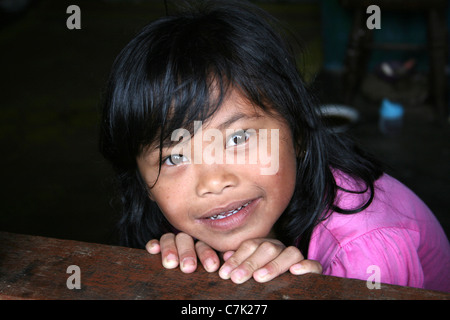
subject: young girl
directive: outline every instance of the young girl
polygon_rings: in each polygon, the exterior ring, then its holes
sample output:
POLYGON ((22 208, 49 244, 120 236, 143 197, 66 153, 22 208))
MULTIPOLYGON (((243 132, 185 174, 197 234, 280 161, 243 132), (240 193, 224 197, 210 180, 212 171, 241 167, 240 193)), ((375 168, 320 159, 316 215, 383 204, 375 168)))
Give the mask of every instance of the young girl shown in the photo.
POLYGON ((366 280, 375 272, 380 282, 449 291, 450 250, 448 241, 436 218, 416 195, 395 179, 383 173, 378 163, 354 145, 349 139, 336 135, 322 126, 313 100, 297 70, 293 52, 272 17, 252 5, 233 1, 209 1, 172 16, 162 18, 144 28, 123 50, 115 61, 105 97, 100 144, 102 154, 111 162, 116 172, 120 188, 123 215, 120 221, 121 243, 127 246, 146 248, 152 254, 161 253, 163 265, 167 268, 180 267, 183 272, 192 272, 197 268, 198 258, 208 272, 219 271, 220 277, 241 283, 252 277, 257 281, 268 281, 288 270, 294 274, 310 272, 366 280), (219 254, 226 261, 220 266, 219 254))

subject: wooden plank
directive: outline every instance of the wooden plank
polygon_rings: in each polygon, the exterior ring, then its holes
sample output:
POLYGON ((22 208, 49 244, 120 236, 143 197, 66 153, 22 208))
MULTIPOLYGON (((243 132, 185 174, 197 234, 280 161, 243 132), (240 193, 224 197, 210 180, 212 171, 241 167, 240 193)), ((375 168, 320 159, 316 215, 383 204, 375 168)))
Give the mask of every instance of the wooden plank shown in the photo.
POLYGON ((427 290, 382 284, 380 289, 368 289, 365 281, 312 274, 300 276, 294 276, 287 273, 267 283, 261 284, 252 279, 241 285, 235 284, 228 280, 222 280, 217 273, 208 273, 202 268, 191 274, 184 274, 179 269, 167 270, 162 267, 159 255, 153 256, 143 250, 114 246, 0 232, 0 299, 140 299, 245 300, 260 299, 264 300, 319 299, 450 299, 450 294, 427 290), (68 289, 66 282, 71 275, 66 269, 73 264, 80 268, 81 289, 68 289))

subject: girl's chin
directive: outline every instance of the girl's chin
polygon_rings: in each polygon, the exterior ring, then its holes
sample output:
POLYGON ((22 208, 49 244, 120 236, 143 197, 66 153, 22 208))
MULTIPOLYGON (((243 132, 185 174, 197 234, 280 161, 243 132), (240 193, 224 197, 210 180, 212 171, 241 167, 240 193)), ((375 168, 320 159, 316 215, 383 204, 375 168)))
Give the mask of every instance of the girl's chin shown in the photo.
POLYGON ((208 239, 200 240, 204 242, 213 249, 219 252, 223 253, 229 251, 236 251, 239 247, 242 242, 246 240, 247 239, 233 239, 233 237, 226 237, 223 241, 218 237, 213 238, 215 239, 208 239))
POLYGON ((213 243, 207 243, 210 247, 219 252, 224 253, 228 251, 236 251, 239 247, 239 245, 226 244, 228 245, 213 243))
POLYGON ((245 240, 260 238, 260 236, 250 236, 252 237, 247 236, 243 237, 238 235, 234 236, 236 237, 230 236, 224 238, 227 240, 221 241, 221 239, 217 237, 213 239, 210 239, 210 241, 203 241, 215 250, 219 252, 224 253, 228 251, 236 251, 241 245, 245 240))
POLYGON ((215 233, 209 234, 205 237, 199 237, 198 239, 204 242, 209 246, 215 250, 219 252, 224 253, 228 251, 236 251, 240 247, 243 242, 247 240, 254 239, 268 238, 277 239, 271 231, 271 230, 262 233, 256 232, 252 229, 243 229, 233 234, 221 234, 215 233))

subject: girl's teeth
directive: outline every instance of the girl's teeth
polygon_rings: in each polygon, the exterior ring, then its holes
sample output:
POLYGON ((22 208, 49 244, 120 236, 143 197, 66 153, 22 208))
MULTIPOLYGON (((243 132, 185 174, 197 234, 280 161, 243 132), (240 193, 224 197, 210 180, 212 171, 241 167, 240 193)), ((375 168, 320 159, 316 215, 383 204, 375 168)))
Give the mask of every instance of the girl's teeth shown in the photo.
POLYGON ((215 215, 209 218, 209 219, 214 220, 223 219, 238 212, 243 208, 247 206, 250 202, 247 203, 236 209, 230 211, 215 215))

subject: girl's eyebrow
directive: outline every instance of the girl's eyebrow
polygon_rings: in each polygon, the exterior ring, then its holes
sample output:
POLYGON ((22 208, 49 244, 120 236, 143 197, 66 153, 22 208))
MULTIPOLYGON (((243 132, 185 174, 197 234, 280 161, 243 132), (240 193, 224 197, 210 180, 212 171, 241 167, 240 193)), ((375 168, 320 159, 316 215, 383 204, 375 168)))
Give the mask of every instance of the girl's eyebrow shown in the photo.
MULTIPOLYGON (((241 112, 238 112, 234 113, 227 119, 224 122, 220 123, 217 127, 218 130, 224 130, 231 126, 234 123, 240 120, 251 120, 256 119, 261 117, 262 115, 255 113, 251 115, 241 112)), ((176 144, 181 142, 182 141, 178 141, 164 140, 162 144, 162 149, 167 149, 172 147, 176 144)), ((160 146, 157 142, 155 144, 147 148, 144 154, 150 154, 152 153, 160 150, 160 146)))
POLYGON ((245 120, 249 120, 261 117, 261 115, 256 114, 250 115, 241 112, 237 112, 237 113, 232 114, 229 118, 217 126, 217 129, 222 130, 223 130, 229 127, 234 123, 242 119, 245 120))

